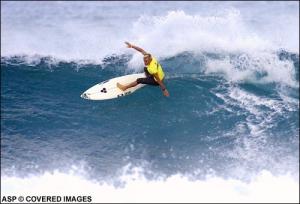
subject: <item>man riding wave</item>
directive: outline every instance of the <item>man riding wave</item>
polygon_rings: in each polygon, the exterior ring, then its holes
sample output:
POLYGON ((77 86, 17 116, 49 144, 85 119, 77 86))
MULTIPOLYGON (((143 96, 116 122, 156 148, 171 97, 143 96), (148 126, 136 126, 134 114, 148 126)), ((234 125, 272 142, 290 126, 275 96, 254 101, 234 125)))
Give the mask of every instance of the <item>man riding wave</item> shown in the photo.
POLYGON ((163 82, 165 74, 164 73, 162 67, 158 62, 151 54, 146 52, 141 48, 140 48, 128 42, 124 42, 126 43, 128 48, 133 48, 138 51, 142 53, 144 57, 143 58, 145 66, 144 69, 146 76, 145 78, 138 78, 137 80, 126 85, 123 85, 119 83, 117 83, 117 87, 123 91, 124 91, 129 88, 133 87, 139 84, 146 84, 156 86, 160 86, 161 89, 164 95, 168 97, 169 93, 165 86, 163 82))

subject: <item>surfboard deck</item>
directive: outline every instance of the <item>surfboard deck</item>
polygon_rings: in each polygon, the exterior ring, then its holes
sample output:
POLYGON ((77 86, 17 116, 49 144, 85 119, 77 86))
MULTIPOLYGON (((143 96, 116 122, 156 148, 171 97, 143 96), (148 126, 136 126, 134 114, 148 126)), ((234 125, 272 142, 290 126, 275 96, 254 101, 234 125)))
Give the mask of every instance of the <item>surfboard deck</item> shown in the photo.
POLYGON ((124 85, 130 83, 134 81, 138 78, 142 78, 146 77, 144 73, 137 73, 139 74, 134 74, 126 75, 110 79, 99 83, 86 90, 86 91, 81 94, 81 98, 83 98, 89 100, 105 100, 117 98, 129 95, 130 94, 143 87, 145 85, 143 84, 138 84, 137 86, 130 88, 125 91, 120 90, 116 85, 118 82, 124 85))

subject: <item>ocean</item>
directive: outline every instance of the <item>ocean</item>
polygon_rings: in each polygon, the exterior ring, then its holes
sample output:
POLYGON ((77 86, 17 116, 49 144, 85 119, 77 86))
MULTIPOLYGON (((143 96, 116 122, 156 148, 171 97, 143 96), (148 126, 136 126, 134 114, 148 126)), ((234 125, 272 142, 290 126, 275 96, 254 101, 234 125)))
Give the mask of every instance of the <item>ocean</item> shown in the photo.
POLYGON ((1 198, 12 196, 75 196, 79 203, 82 196, 90 196, 92 202, 299 202, 299 2, 201 2, 150 2, 94 2, 64 1, 42 2, 1 2, 1 198), (91 86, 111 78, 143 71, 143 61, 140 53, 126 47, 125 40, 143 48, 157 58, 166 73, 165 84, 171 96, 165 98, 158 87, 146 86, 131 95, 113 100, 93 101, 83 99, 79 96, 91 86))

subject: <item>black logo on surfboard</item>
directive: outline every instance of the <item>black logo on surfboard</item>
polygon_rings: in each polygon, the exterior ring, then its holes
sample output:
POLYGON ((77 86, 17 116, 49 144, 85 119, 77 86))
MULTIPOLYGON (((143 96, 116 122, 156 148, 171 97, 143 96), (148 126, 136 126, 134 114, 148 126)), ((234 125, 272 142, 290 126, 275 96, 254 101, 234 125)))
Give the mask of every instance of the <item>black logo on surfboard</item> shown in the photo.
POLYGON ((106 88, 104 88, 100 91, 103 93, 107 93, 107 92, 106 88))

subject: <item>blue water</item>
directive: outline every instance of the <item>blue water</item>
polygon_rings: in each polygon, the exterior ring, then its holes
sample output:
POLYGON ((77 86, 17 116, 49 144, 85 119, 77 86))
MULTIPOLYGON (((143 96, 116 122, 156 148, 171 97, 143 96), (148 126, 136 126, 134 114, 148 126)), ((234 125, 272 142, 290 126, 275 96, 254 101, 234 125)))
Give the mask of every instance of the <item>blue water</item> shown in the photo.
MULTIPOLYGON (((191 42, 185 41, 179 35, 171 38, 180 39, 178 46, 169 44, 167 36, 162 43, 164 52, 159 52, 159 45, 151 46, 152 36, 165 35, 160 26, 154 27, 154 33, 146 35, 144 40, 125 30, 125 34, 114 35, 102 41, 111 41, 113 53, 107 52, 106 48, 99 50, 99 58, 94 54, 95 46, 91 44, 92 51, 88 49, 88 44, 97 41, 94 37, 86 39, 87 46, 80 43, 87 34, 84 30, 76 31, 80 38, 75 41, 73 34, 64 32, 54 35, 50 46, 48 35, 44 36, 44 43, 41 37, 45 29, 61 29, 60 25, 55 26, 56 18, 51 19, 52 2, 41 8, 48 12, 43 14, 33 10, 37 3, 29 2, 1 2, 4 12, 1 23, 7 30, 1 29, 1 106, 1 177, 22 177, 42 175, 46 172, 67 172, 74 166, 82 166, 86 180, 92 179, 101 182, 111 181, 118 182, 121 169, 125 166, 140 167, 145 170, 144 175, 150 181, 160 177, 168 177, 176 174, 187 175, 194 180, 203 180, 208 175, 213 175, 224 179, 229 178, 246 181, 264 170, 276 175, 290 174, 296 181, 299 177, 299 53, 289 39, 284 38, 278 45, 275 36, 272 42, 265 43, 263 34, 268 35, 259 22, 252 22, 251 17, 256 8, 263 9, 259 3, 232 3, 230 7, 242 12, 247 11, 243 16, 224 17, 226 23, 236 30, 243 19, 244 29, 255 30, 261 39, 257 39, 242 32, 239 37, 244 38, 245 45, 237 41, 227 44, 226 40, 232 37, 233 33, 225 33, 226 37, 220 41, 220 47, 214 42, 188 49, 180 45, 196 42, 198 35, 192 36, 191 42), (117 51, 114 40, 122 40, 126 37, 131 37, 137 45, 142 44, 144 49, 152 49, 162 65, 166 74, 165 82, 171 97, 164 97, 160 89, 156 87, 147 86, 128 96, 114 100, 98 101, 91 101, 79 98, 83 92, 97 83, 118 76, 142 71, 141 56, 132 51, 125 50, 123 41, 118 42, 121 49, 117 51), (22 24, 11 25, 25 15, 30 19, 33 15, 44 16, 39 20, 34 18, 37 24, 28 22, 28 30, 17 34, 22 24), (22 8, 32 12, 10 16, 9 11, 22 8), (21 41, 20 35, 24 37, 36 26, 40 29, 27 40, 21 41), (81 50, 68 47, 74 41, 77 47, 82 46, 83 58, 76 56, 81 50), (56 42, 62 39, 61 35, 72 37, 64 39, 61 44, 56 42), (246 43, 252 37, 252 44, 246 43)), ((118 19, 120 6, 99 2, 63 2, 58 12, 65 26, 73 27, 69 19, 75 20, 74 27, 81 25, 80 16, 89 17, 81 20, 89 22, 91 27, 96 23, 101 27, 108 26, 108 33, 115 31, 115 25, 109 23, 136 22, 128 25, 129 29, 143 30, 143 20, 137 20, 142 14, 148 16, 148 12, 135 12, 124 19, 118 19), (101 9, 107 8, 115 13, 105 19, 99 18, 91 4, 95 4, 101 9), (71 9, 79 9, 78 4, 86 5, 77 17, 71 9), (66 15, 61 11, 67 11, 74 15, 66 15)), ((196 2, 207 6, 208 11, 193 6, 189 3, 176 3, 185 13, 172 13, 183 19, 183 24, 189 21, 192 15, 197 20, 194 31, 200 31, 196 26, 219 6, 205 2, 196 2)), ((289 9, 294 12, 293 5, 278 4, 263 2, 287 15, 289 9)), ((158 5, 158 11, 162 10, 174 11, 171 1, 164 6, 161 1, 158 5)), ((221 33, 217 21, 216 28, 205 27, 212 37, 221 33)), ((161 15, 167 19, 165 23, 173 30, 173 17, 157 12, 157 16, 161 15)), ((127 8, 142 8, 141 4, 128 3, 127 8)), ((261 23, 273 22, 271 18, 265 17, 261 23)), ((224 2, 226 8, 230 2, 224 2)), ((269 29, 276 28, 268 24, 269 29)), ((153 6, 157 3, 147 2, 153 6)), ((278 25, 284 25, 282 20, 278 25)), ((121 11, 126 13, 127 9, 121 11)))
MULTIPOLYGON (((196 73, 177 74, 167 69, 179 59, 184 61, 187 57, 177 56, 172 59, 161 60, 167 74, 166 84, 171 94, 171 98, 164 98, 158 87, 147 87, 127 97, 115 100, 101 101, 87 101, 79 97, 82 92, 98 82, 125 74, 125 59, 107 65, 82 65, 79 69, 75 63, 60 63, 56 65, 48 65, 43 61, 34 65, 25 65, 21 58, 2 58, 1 70, 2 150, 2 171, 9 173, 12 166, 25 174, 38 171, 60 169, 75 161, 82 160, 88 164, 92 175, 110 175, 129 162, 139 165, 145 161, 152 171, 167 174, 191 172, 200 168, 199 176, 204 175, 211 169, 222 175, 240 176, 242 175, 231 175, 232 168, 268 169, 275 171, 297 170, 297 163, 293 163, 297 158, 299 134, 298 88, 288 87, 286 94, 295 102, 284 101, 281 97, 276 83, 260 84, 245 82, 231 83, 218 75, 207 75, 200 72, 196 73), (235 151, 239 148, 243 149, 246 142, 255 146, 255 149, 245 149, 251 158, 240 158, 235 151), (240 94, 250 94, 250 99, 235 100, 228 95, 235 90, 240 94), (257 126, 260 132, 257 136, 251 133, 250 125, 257 126), (253 96, 264 102, 254 101, 258 104, 247 104, 253 96), (258 162, 251 157, 264 155, 258 162), (218 94, 229 99, 224 101, 218 94), (252 113, 250 109, 255 109, 258 113, 252 113), (268 125, 260 127, 262 123, 268 125), (281 165, 286 162, 286 167, 281 165), (279 169, 273 168, 279 165, 279 169)), ((290 57, 295 55, 293 63, 299 67, 299 55, 286 54, 290 57)))

